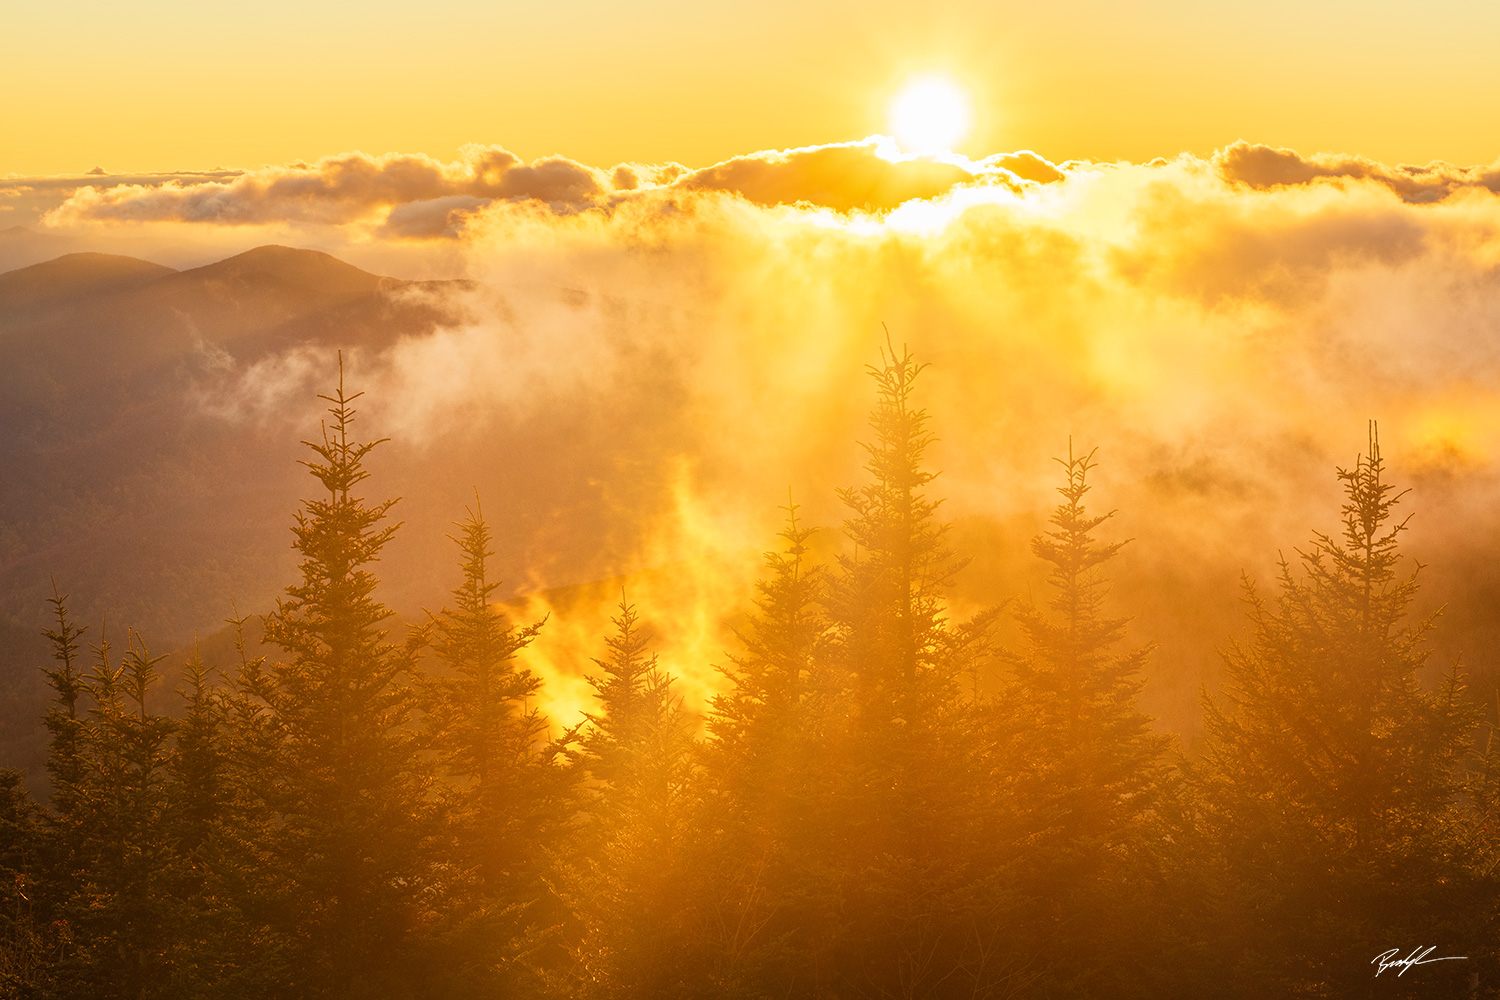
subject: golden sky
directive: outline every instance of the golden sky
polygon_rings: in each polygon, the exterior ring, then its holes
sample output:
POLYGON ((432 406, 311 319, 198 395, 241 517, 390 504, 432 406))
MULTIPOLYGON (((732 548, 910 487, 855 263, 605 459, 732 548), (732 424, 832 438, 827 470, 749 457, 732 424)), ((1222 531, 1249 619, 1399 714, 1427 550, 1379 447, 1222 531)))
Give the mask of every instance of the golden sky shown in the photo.
POLYGON ((746 151, 849 140, 885 130, 888 102, 904 80, 919 72, 945 71, 973 91, 976 127, 961 151, 974 156, 1029 147, 1052 159, 1147 160, 1184 152, 1207 153, 1239 139, 1300 150, 1357 153, 1387 162, 1489 163, 1500 155, 1500 87, 1494 86, 1494 53, 1500 40, 1500 4, 1435 0, 1419 7, 1390 0, 1230 3, 1157 0, 1127 4, 1102 0, 1039 3, 775 0, 733 6, 664 0, 635 3, 522 3, 265 0, 253 5, 62 0, 46 4, 4 0, 0 16, 0 175, 76 174, 97 165, 114 172, 246 167, 311 159, 346 150, 420 152, 448 160, 466 143, 498 143, 528 159, 555 153, 599 166, 628 161, 707 165, 746 151))

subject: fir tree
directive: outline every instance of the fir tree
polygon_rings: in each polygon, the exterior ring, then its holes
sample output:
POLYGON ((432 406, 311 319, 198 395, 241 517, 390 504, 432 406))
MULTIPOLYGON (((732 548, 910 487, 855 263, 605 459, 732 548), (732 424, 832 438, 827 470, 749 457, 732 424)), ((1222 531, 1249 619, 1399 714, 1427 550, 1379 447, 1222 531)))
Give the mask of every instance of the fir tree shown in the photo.
POLYGON ((844 899, 842 919, 830 924, 829 961, 819 960, 829 987, 918 996, 946 980, 950 988, 985 992, 995 968, 963 972, 979 913, 988 908, 978 867, 979 743, 969 702, 962 697, 960 681, 983 651, 990 614, 956 628, 948 621, 946 594, 964 562, 947 547, 948 526, 936 518, 941 501, 928 496, 926 488, 937 476, 922 466, 932 439, 927 412, 914 404, 913 386, 924 367, 891 346, 882 366, 869 368, 878 391, 870 423, 875 438, 865 446, 870 483, 839 492, 851 515, 844 525, 855 551, 841 558, 828 606, 833 627, 831 657, 849 696, 848 726, 835 737, 829 767, 837 774, 838 828, 821 847, 826 877, 844 899))
POLYGON ((720 965, 721 988, 754 981, 772 989, 795 984, 800 977, 798 948, 791 942, 811 939, 810 927, 827 920, 838 903, 815 882, 821 866, 809 864, 829 822, 822 814, 828 799, 822 737, 824 724, 837 699, 825 700, 829 624, 824 610, 826 571, 810 562, 809 543, 816 530, 798 521, 798 505, 789 500, 782 549, 763 555, 768 575, 757 583, 756 611, 734 632, 744 650, 721 669, 732 688, 714 697, 708 727, 712 737, 705 749, 704 781, 708 785, 702 826, 715 837, 709 866, 715 877, 712 898, 705 903, 720 965))
POLYGON ((180 693, 186 709, 176 733, 174 758, 172 764, 172 823, 175 847, 186 857, 202 850, 222 820, 226 794, 225 783, 224 707, 219 694, 209 683, 209 672, 195 646, 194 652, 183 668, 187 688, 180 693))
POLYGON ((1144 928, 1131 914, 1144 912, 1155 805, 1163 781, 1170 738, 1150 732, 1150 720, 1137 708, 1142 665, 1151 647, 1119 650, 1129 619, 1104 614, 1108 582, 1102 570, 1126 542, 1101 543, 1093 534, 1115 514, 1089 515, 1084 503, 1095 452, 1075 457, 1070 445, 1060 503, 1050 517, 1051 530, 1032 539, 1031 552, 1049 565, 1048 583, 1053 591, 1046 611, 1027 599, 1014 610, 1026 647, 1008 655, 1015 681, 995 702, 1005 775, 1001 781, 1026 846, 1026 863, 1017 873, 1031 909, 1025 931, 1047 957, 1048 973, 1067 995, 1116 995, 1151 987, 1135 955, 1159 946, 1131 938, 1144 928))
POLYGON ((232 628, 238 665, 220 699, 224 734, 220 792, 223 819, 214 832, 220 840, 205 858, 205 903, 217 947, 202 965, 201 974, 215 986, 208 994, 273 999, 302 991, 307 977, 293 966, 307 953, 294 939, 299 925, 287 913, 287 901, 293 897, 281 844, 283 822, 274 805, 286 802, 284 776, 290 768, 288 740, 271 705, 279 700, 275 675, 265 655, 250 656, 246 627, 257 623, 237 613, 226 622, 232 628))
POLYGON ((840 557, 841 572, 833 609, 845 655, 871 725, 920 713, 935 698, 947 698, 945 686, 953 681, 947 656, 945 593, 967 560, 960 560, 946 545, 948 526, 935 519, 941 501, 929 498, 922 489, 937 476, 921 467, 925 453, 934 440, 927 428, 929 414, 913 405, 912 388, 925 365, 917 364, 907 351, 897 356, 892 346, 883 366, 867 369, 877 385, 877 403, 870 420, 875 440, 865 445, 870 484, 838 491, 851 513, 844 529, 856 547, 853 554, 840 557))
POLYGON ((1391 522, 1401 497, 1388 482, 1373 426, 1367 451, 1352 469, 1337 472, 1345 490, 1342 537, 1318 533, 1295 567, 1282 559, 1275 600, 1245 583, 1252 637, 1226 650, 1224 702, 1206 701, 1206 746, 1193 774, 1207 837, 1216 850, 1224 938, 1234 953, 1245 991, 1346 995, 1373 988, 1372 958, 1394 947, 1434 944, 1446 953, 1472 956, 1467 963, 1445 963, 1399 983, 1381 983, 1382 996, 1449 985, 1450 992, 1482 963, 1488 980, 1493 965, 1482 942, 1493 915, 1493 885, 1475 884, 1452 840, 1475 716, 1456 673, 1438 690, 1424 691, 1419 679, 1434 618, 1407 619, 1417 588, 1417 571, 1400 577, 1398 541, 1407 521, 1391 522))
POLYGON ((171 849, 171 868, 167 873, 178 912, 173 942, 171 996, 219 996, 229 992, 245 950, 246 927, 231 899, 237 880, 229 872, 237 862, 230 847, 235 842, 229 774, 230 747, 225 692, 210 685, 210 670, 204 663, 195 644, 194 651, 183 667, 184 688, 178 690, 184 709, 176 728, 167 799, 166 833, 171 849))
POLYGON ((720 669, 732 686, 728 692, 714 696, 708 727, 713 737, 711 764, 724 793, 746 816, 764 820, 773 803, 795 778, 797 767, 792 761, 798 729, 807 721, 800 712, 820 659, 826 651, 828 624, 819 602, 824 599, 824 571, 808 563, 808 544, 817 529, 804 526, 797 519, 798 504, 788 502, 786 525, 779 534, 786 547, 763 555, 769 575, 757 583, 756 613, 735 634, 745 652, 729 656, 730 665, 720 669))
POLYGON ((146 694, 157 679, 156 666, 163 657, 151 657, 133 630, 123 659, 115 662, 107 639, 94 646, 95 664, 81 684, 92 704, 81 732, 80 758, 84 764, 84 780, 78 791, 79 835, 60 908, 74 946, 57 968, 63 991, 102 997, 134 998, 160 995, 170 971, 171 934, 178 915, 166 871, 172 866, 165 821, 173 720, 149 712, 146 694))
POLYGON ((420 748, 409 724, 411 697, 402 680, 411 667, 411 655, 389 642, 380 624, 392 613, 373 596, 378 581, 370 568, 398 526, 382 524, 395 501, 367 505, 354 491, 369 476, 362 462, 380 442, 359 442, 351 438, 355 395, 344 392, 342 366, 337 394, 321 397, 331 404, 321 440, 307 443, 316 457, 304 463, 327 494, 304 502, 293 529, 302 575, 264 620, 264 640, 281 648, 289 658, 274 664, 261 687, 276 731, 279 768, 260 792, 279 819, 274 851, 285 889, 282 918, 302 954, 292 963, 305 995, 347 997, 397 994, 411 928, 425 921, 424 886, 431 880, 426 851, 430 829, 420 748))
POLYGON ((48 985, 57 934, 48 932, 48 885, 44 873, 44 847, 46 832, 42 810, 22 786, 18 772, 0 769, 0 996, 19 998, 40 996, 48 985))
POLYGON ((54 582, 53 597, 49 600, 57 625, 42 631, 53 649, 54 667, 44 671, 56 695, 43 720, 50 737, 47 769, 52 783, 49 822, 53 827, 53 867, 64 881, 57 889, 66 894, 67 872, 75 866, 84 819, 83 810, 87 764, 85 757, 86 715, 81 703, 85 690, 85 680, 78 663, 79 640, 86 630, 72 623, 67 610, 67 597, 58 593, 54 582))
POLYGON ((702 985, 693 981, 703 967, 691 959, 689 947, 699 929, 691 903, 698 896, 688 880, 689 797, 695 744, 670 678, 660 667, 634 607, 622 597, 614 633, 606 639, 607 655, 594 661, 600 672, 588 678, 599 704, 578 730, 571 758, 581 777, 580 824, 565 875, 564 897, 576 919, 574 967, 561 991, 568 996, 633 997, 695 996, 702 985))
POLYGON ((490 600, 499 583, 487 580, 491 533, 476 502, 455 539, 462 553, 462 584, 452 592, 454 606, 430 617, 425 635, 447 670, 428 681, 428 705, 424 722, 446 782, 445 791, 451 904, 447 946, 434 954, 459 953, 461 974, 444 969, 447 980, 468 979, 462 990, 512 989, 529 951, 539 947, 537 927, 557 918, 541 901, 549 897, 541 861, 559 826, 564 771, 553 763, 547 740, 547 721, 535 704, 541 681, 514 659, 540 631, 546 620, 517 628, 510 625, 490 600))

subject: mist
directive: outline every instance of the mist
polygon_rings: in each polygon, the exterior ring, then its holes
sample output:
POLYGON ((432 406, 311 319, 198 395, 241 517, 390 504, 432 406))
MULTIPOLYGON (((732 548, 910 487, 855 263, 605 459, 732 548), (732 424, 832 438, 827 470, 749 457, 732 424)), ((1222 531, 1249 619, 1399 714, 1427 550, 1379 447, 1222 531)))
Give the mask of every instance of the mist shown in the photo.
MULTIPOLYGON (((1375 419, 1393 477, 1411 488, 1409 550, 1427 564, 1425 602, 1459 601, 1443 652, 1487 667, 1488 629, 1472 609, 1495 584, 1472 576, 1494 509, 1499 206, 1483 169, 1407 168, 1237 144, 1208 159, 1186 156, 1144 164, 1052 163, 1030 151, 977 160, 904 156, 875 140, 748 155, 707 169, 644 165, 586 166, 557 156, 527 164, 498 147, 474 147, 460 163, 355 154, 227 177, 79 188, 45 216, 55 232, 232 246, 275 240, 317 247, 387 274, 466 279, 402 294, 441 297, 448 323, 379 347, 328 340, 247 358, 226 349, 194 376, 190 395, 206 418, 295 440, 312 432, 341 347, 367 433, 392 439, 374 457, 374 494, 403 497, 385 585, 393 605, 415 615, 453 584, 449 525, 477 495, 496 521, 505 587, 535 616, 548 612, 547 590, 639 578, 635 594, 692 706, 705 706, 759 561, 791 495, 831 556, 843 546, 837 489, 860 482, 872 388, 864 371, 891 345, 927 364, 916 395, 932 415, 934 493, 972 561, 952 594, 956 614, 1003 603, 1039 585, 1027 544, 1055 500, 1056 458, 1098 449, 1094 504, 1116 512, 1109 530, 1126 539, 1112 599, 1140 642, 1157 642, 1145 704, 1177 732, 1195 729, 1199 688, 1216 683, 1219 646, 1240 627, 1239 574, 1266 580, 1281 556, 1336 523, 1339 467, 1353 464, 1375 419)), ((619 588, 609 583, 554 617, 533 655, 571 694, 555 707, 566 717, 582 706, 581 676, 619 588)), ((268 579, 250 588, 253 600, 275 593, 268 579)))

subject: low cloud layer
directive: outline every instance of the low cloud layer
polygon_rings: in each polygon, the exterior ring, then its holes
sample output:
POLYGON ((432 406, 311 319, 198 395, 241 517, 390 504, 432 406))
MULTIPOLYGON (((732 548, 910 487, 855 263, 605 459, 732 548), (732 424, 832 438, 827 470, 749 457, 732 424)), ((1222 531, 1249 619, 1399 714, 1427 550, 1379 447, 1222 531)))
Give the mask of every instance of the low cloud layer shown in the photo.
POLYGON ((462 234, 466 220, 491 202, 533 201, 560 215, 593 208, 608 212, 624 200, 661 191, 716 191, 737 194, 758 205, 805 203, 835 210, 889 210, 911 200, 932 199, 965 185, 988 184, 1019 190, 1028 182, 1051 182, 1063 177, 1062 169, 1027 151, 974 162, 961 157, 902 156, 888 139, 873 137, 863 141, 748 154, 696 171, 677 165, 622 164, 605 171, 556 156, 525 162, 500 146, 469 146, 457 162, 445 163, 423 155, 354 153, 231 175, 177 176, 98 183, 83 178, 64 202, 48 210, 46 221, 57 228, 87 223, 185 223, 230 226, 378 224, 378 237, 402 239, 455 238, 462 234))
MULTIPOLYGON (((500 572, 523 592, 678 566, 633 594, 660 629, 669 668, 689 679, 698 705, 712 688, 718 623, 748 591, 738 574, 772 538, 788 486, 835 550, 843 514, 833 490, 862 481, 860 450, 884 326, 926 362, 919 400, 933 413, 935 489, 974 560, 958 597, 973 606, 1042 585, 1025 544, 1055 500, 1055 455, 1099 446, 1095 506, 1118 511, 1112 537, 1134 537, 1116 565, 1118 606, 1137 617, 1137 637, 1164 641, 1152 664, 1151 707, 1191 727, 1200 682, 1212 679, 1215 645, 1239 626, 1238 572, 1266 577, 1277 557, 1338 522, 1337 466, 1351 466, 1378 418, 1393 481, 1411 487, 1409 550, 1429 563, 1428 595, 1500 594, 1500 580, 1485 574, 1500 501, 1500 212, 1491 168, 1404 168, 1239 144, 1214 155, 1132 164, 1055 164, 1028 152, 971 161, 899 158, 872 141, 750 155, 700 170, 629 165, 604 170, 555 159, 527 164, 494 147, 449 166, 418 157, 344 157, 208 183, 79 191, 58 218, 175 220, 184 230, 245 220, 347 220, 350 241, 422 241, 476 283, 461 294, 467 322, 349 357, 375 433, 393 436, 390 493, 402 493, 407 526, 389 561, 426 589, 394 595, 408 604, 429 601, 449 557, 441 533, 480 485, 487 509, 506 519, 500 572)), ((217 374, 211 393, 305 425, 307 398, 330 357, 301 350, 280 360, 234 361, 217 374)), ((593 617, 559 619, 549 670, 585 669, 609 603, 601 597, 593 617)), ((1475 631, 1452 640, 1474 663, 1500 644, 1475 631)))
POLYGON ((1218 153, 1214 159, 1226 180, 1245 184, 1256 189, 1310 184, 1323 179, 1348 179, 1374 182, 1389 189, 1406 202, 1417 204, 1438 202, 1462 190, 1477 189, 1491 194, 1500 193, 1500 164, 1464 167, 1438 162, 1423 166, 1409 165, 1391 166, 1359 156, 1332 154, 1303 155, 1291 150, 1239 142, 1218 153))
POLYGON ((158 185, 124 184, 107 187, 84 186, 47 218, 56 225, 82 221, 213 223, 223 225, 254 225, 283 222, 344 223, 363 220, 376 210, 455 197, 478 199, 535 199, 567 208, 589 203, 608 187, 608 179, 597 171, 558 156, 526 163, 500 147, 469 147, 459 161, 447 164, 424 155, 394 154, 379 156, 349 153, 308 164, 300 163, 245 172, 231 179, 191 183, 176 178, 158 185))
MULTIPOLYGON (((902 157, 887 141, 872 139, 856 143, 833 144, 737 157, 676 179, 674 186, 691 190, 721 191, 738 194, 761 206, 803 203, 837 210, 890 210, 909 201, 939 197, 960 186, 975 183, 995 183, 1018 191, 1020 178, 999 161, 974 163, 963 158, 902 157)), ((1046 163, 1034 154, 1019 154, 1009 162, 1034 174, 1036 165, 1046 163)), ((1046 165, 1055 180, 1062 176, 1051 164, 1046 165)))

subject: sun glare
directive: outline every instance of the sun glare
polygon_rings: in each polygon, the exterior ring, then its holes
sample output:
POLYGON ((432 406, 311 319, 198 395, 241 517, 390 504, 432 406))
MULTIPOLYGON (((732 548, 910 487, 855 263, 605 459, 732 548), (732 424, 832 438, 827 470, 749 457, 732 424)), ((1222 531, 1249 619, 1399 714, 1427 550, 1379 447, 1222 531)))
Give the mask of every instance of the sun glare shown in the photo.
POLYGON ((948 152, 967 135, 970 122, 969 103, 966 94, 949 79, 942 77, 926 77, 910 82, 898 95, 891 106, 890 123, 896 139, 908 152, 948 152))

